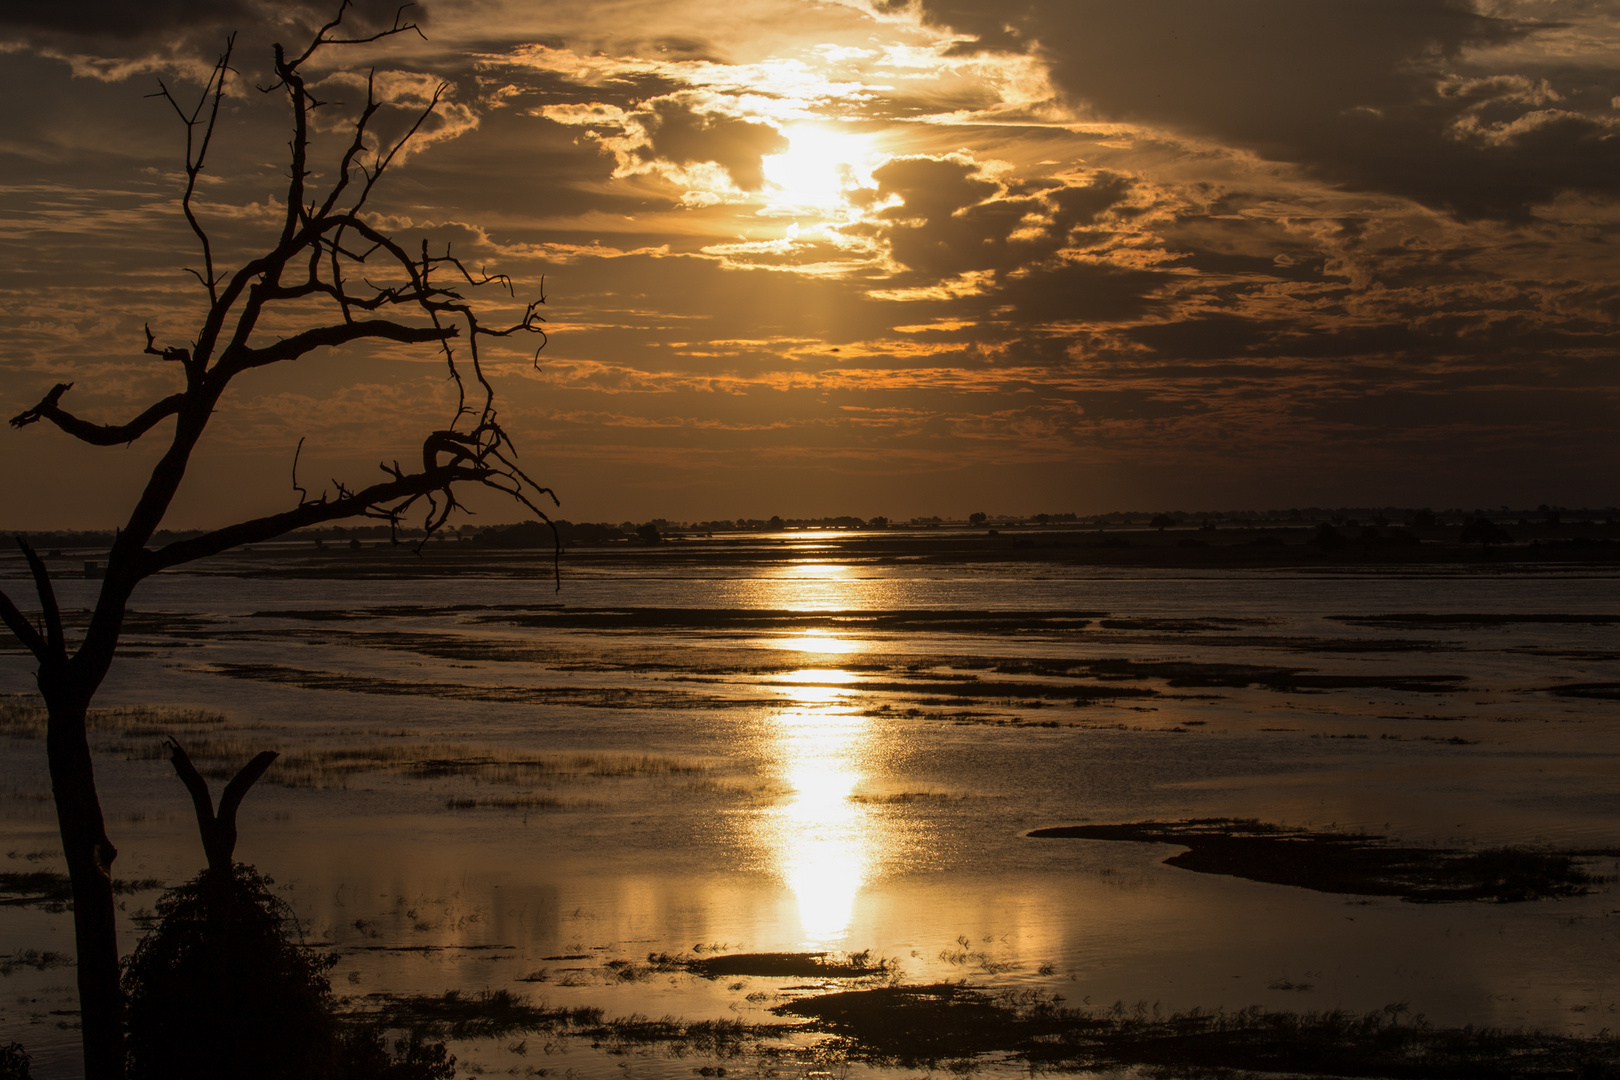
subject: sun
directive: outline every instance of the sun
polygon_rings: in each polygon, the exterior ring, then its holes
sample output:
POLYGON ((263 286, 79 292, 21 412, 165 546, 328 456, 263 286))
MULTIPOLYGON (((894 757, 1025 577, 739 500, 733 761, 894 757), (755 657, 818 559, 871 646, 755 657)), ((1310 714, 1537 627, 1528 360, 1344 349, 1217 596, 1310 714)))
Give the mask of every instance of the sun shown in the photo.
POLYGON ((784 206, 829 213, 845 206, 847 193, 857 188, 870 185, 871 151, 867 137, 841 129, 837 124, 798 123, 783 129, 791 145, 786 152, 763 158, 764 172, 776 201, 784 206))

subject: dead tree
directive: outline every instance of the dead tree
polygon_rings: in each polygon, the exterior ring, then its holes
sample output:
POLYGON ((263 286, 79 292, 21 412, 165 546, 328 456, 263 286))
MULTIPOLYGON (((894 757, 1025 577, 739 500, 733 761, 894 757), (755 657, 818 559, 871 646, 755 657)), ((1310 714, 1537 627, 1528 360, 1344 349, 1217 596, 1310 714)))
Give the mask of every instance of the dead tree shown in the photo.
POLYGON ((535 501, 555 497, 523 473, 496 414, 494 392, 478 359, 482 339, 543 332, 535 301, 512 324, 483 326, 465 291, 485 284, 512 291, 505 276, 472 273, 451 254, 411 253, 369 221, 367 201, 441 99, 445 86, 398 141, 377 144, 370 125, 381 107, 368 78, 366 103, 354 120, 346 148, 323 184, 312 184, 312 113, 323 104, 306 81, 305 67, 321 51, 417 30, 401 21, 378 33, 353 35, 343 30, 347 1, 298 53, 274 46, 274 82, 265 92, 285 94, 292 124, 285 217, 263 251, 234 270, 221 267, 195 200, 231 75, 229 41, 195 107, 185 108, 165 84, 157 95, 173 107, 186 128, 186 179, 179 207, 200 247, 201 269, 190 269, 205 293, 206 311, 185 344, 161 344, 148 328, 144 352, 174 366, 181 388, 123 423, 99 424, 69 412, 61 402, 72 383, 57 384, 35 405, 11 419, 16 428, 47 421, 74 438, 100 447, 128 444, 172 422, 170 441, 108 553, 104 578, 86 629, 70 641, 43 561, 19 538, 41 606, 33 618, 0 593, 0 617, 37 659, 37 683, 48 712, 47 751, 54 798, 73 894, 85 1068, 88 1080, 113 1080, 123 1075, 119 972, 111 873, 117 851, 106 834, 86 730, 87 711, 112 662, 130 598, 138 583, 154 573, 308 526, 362 515, 397 523, 420 512, 429 537, 459 508, 456 489, 472 484, 501 491, 545 519, 535 501), (233 379, 246 372, 360 342, 437 346, 457 390, 457 404, 449 425, 425 435, 419 464, 384 464, 381 481, 354 489, 339 482, 316 498, 299 489, 296 504, 283 512, 240 522, 183 540, 152 543, 186 474, 192 454, 233 379), (290 323, 304 328, 271 340, 266 328, 290 323))
POLYGON ((173 767, 192 798, 209 872, 228 879, 233 867, 233 855, 237 839, 236 814, 243 798, 279 755, 276 751, 262 751, 239 770, 225 788, 216 811, 206 780, 195 767, 181 744, 172 738, 165 740, 173 767))

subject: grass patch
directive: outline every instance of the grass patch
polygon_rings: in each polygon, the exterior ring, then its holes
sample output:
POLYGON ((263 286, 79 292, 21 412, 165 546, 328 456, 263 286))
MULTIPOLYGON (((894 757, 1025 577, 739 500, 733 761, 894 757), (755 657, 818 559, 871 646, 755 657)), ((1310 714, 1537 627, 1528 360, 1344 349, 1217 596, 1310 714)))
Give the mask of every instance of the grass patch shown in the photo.
POLYGON ((1602 614, 1535 613, 1515 614, 1463 613, 1446 614, 1424 613, 1396 613, 1376 615, 1329 615, 1326 619, 1351 625, 1376 626, 1442 626, 1446 627, 1479 626, 1493 627, 1511 625, 1538 624, 1609 625, 1620 623, 1620 614, 1602 614))
MULTIPOLYGON (((0 906, 39 906, 51 911, 65 911, 71 907, 72 889, 68 874, 53 871, 37 870, 25 872, 0 872, 0 906)), ((113 879, 112 886, 115 895, 126 895, 165 888, 164 882, 157 879, 113 879)))
POLYGON ((869 949, 856 953, 747 953, 695 958, 673 958, 660 954, 649 957, 649 962, 669 965, 708 979, 760 977, 805 979, 816 978, 859 978, 890 975, 897 967, 897 961, 881 957, 873 958, 869 949))
POLYGON ((753 1043, 757 1030, 735 1020, 684 1021, 671 1017, 656 1019, 639 1016, 605 1019, 602 1010, 591 1007, 551 1008, 502 989, 467 995, 452 990, 440 995, 411 995, 371 994, 349 1017, 373 1025, 460 1040, 498 1038, 520 1035, 572 1036, 592 1040, 592 1045, 614 1053, 631 1046, 665 1044, 678 1053, 694 1052, 731 1057, 753 1043))
POLYGON ((1511 847, 1475 851, 1386 845, 1382 836, 1309 831, 1242 819, 1214 818, 1167 822, 1069 826, 1034 830, 1026 835, 1037 838, 1069 838, 1175 844, 1190 849, 1165 860, 1167 864, 1203 873, 1220 874, 1326 892, 1370 896, 1394 896, 1410 902, 1430 903, 1473 901, 1516 902, 1583 895, 1608 879, 1589 874, 1581 865, 1583 859, 1620 855, 1612 851, 1550 852, 1511 847))
POLYGON ((408 995, 375 994, 352 1006, 350 1017, 385 1027, 465 1040, 541 1034, 557 1050, 569 1036, 590 1040, 593 1047, 614 1055, 636 1046, 660 1046, 673 1057, 697 1053, 727 1058, 756 1053, 769 1076, 775 1065, 791 1062, 822 1068, 850 1063, 970 1072, 986 1059, 1021 1062, 1033 1072, 1052 1070, 1079 1072, 1139 1071, 1168 1076, 1265 1073, 1317 1077, 1433 1078, 1437 1080, 1534 1080, 1612 1076, 1620 1063, 1620 1040, 1608 1034, 1585 1038, 1479 1028, 1436 1028, 1398 1004, 1370 1013, 1197 1010, 1166 1014, 1156 1003, 1085 1010, 1066 1008, 1061 997, 1039 991, 995 991, 958 982, 927 985, 873 987, 806 997, 772 1009, 790 1023, 749 1025, 739 1020, 699 1021, 633 1016, 609 1019, 597 1008, 550 1008, 504 990, 476 994, 408 995), (829 1036, 812 1048, 783 1045, 782 1037, 793 1032, 829 1036))
POLYGON ((368 995, 361 1006, 349 1010, 350 1017, 390 1029, 417 1030, 457 1039, 493 1038, 518 1033, 557 1033, 599 1025, 604 1017, 600 1009, 584 1007, 551 1008, 502 989, 467 995, 453 989, 441 995, 401 995, 381 993, 368 995))
POLYGON ((1254 1007, 1234 1013, 1194 1011, 1165 1015, 1157 1006, 1116 1004, 1111 1011, 1062 1008, 1062 998, 1033 991, 997 992, 950 983, 876 988, 824 995, 777 1006, 776 1013, 805 1018, 811 1028, 835 1036, 837 1050, 852 1060, 911 1068, 939 1066, 970 1068, 983 1055, 1011 1056, 1035 1070, 1058 1069, 1097 1072, 1145 1068, 1172 1075, 1228 1070, 1310 1076, 1497 1080, 1607 1075, 1620 1061, 1620 1041, 1608 1035, 1588 1039, 1476 1028, 1435 1028, 1396 1005, 1368 1014, 1267 1012, 1254 1007))
POLYGON ((26 949, 10 955, 0 956, 0 977, 12 975, 16 971, 24 969, 43 971, 53 968, 74 966, 73 956, 52 951, 42 951, 31 949, 26 949))
MULTIPOLYGON (((114 732, 134 737, 161 737, 173 734, 178 729, 218 728, 227 724, 228 719, 224 714, 208 710, 174 707, 126 706, 90 710, 87 716, 87 727, 94 732, 114 732)), ((43 706, 12 701, 0 703, 0 736, 31 739, 44 738, 46 732, 47 712, 43 706)))
POLYGON ((927 790, 914 792, 855 793, 847 797, 849 802, 868 805, 907 805, 926 802, 953 802, 966 800, 970 797, 965 794, 927 790))
POLYGON ((1601 700, 1620 701, 1620 682, 1599 682, 1566 684, 1543 688, 1542 692, 1549 693, 1555 696, 1601 700))
POLYGON ((456 810, 483 808, 524 809, 559 809, 565 806, 563 802, 553 797, 538 795, 517 795, 509 796, 453 797, 446 800, 446 808, 456 810))
POLYGON ((554 704, 588 708, 685 710, 731 708, 752 708, 777 703, 777 698, 725 698, 674 691, 633 688, 509 686, 395 680, 352 674, 291 668, 272 664, 217 663, 199 669, 231 677, 314 690, 465 701, 528 704, 554 704))

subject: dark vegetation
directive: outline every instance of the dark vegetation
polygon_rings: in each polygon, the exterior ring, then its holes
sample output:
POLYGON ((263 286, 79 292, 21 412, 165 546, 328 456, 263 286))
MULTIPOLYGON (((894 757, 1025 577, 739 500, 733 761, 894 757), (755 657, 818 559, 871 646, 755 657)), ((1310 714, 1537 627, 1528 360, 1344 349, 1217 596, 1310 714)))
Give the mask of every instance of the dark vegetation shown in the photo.
POLYGON ((1620 623, 1620 614, 1536 613, 1400 613, 1366 616, 1344 615, 1325 616, 1334 621, 1355 625, 1381 627, 1436 627, 1507 626, 1525 624, 1560 624, 1606 626, 1620 623))
POLYGON ((21 1045, 16 1043, 0 1044, 0 1080, 32 1080, 31 1067, 31 1060, 21 1045))
MULTIPOLYGON (((0 906, 31 907, 36 906, 46 910, 59 912, 68 910, 72 907, 73 893, 69 876, 60 872, 39 870, 23 872, 0 872, 0 906)), ((111 883, 113 895, 127 895, 164 888, 164 883, 157 879, 114 879, 111 883)))
POLYGON ((1401 1006, 1363 1015, 1337 1012, 1299 1014, 1248 1009, 1232 1013, 1195 1011, 1166 1015, 1144 1003, 1130 1010, 1121 1003, 1108 1011, 1064 1009, 1059 998, 1035 992, 994 992, 960 983, 855 990, 802 999, 777 1008, 778 1013, 807 1018, 814 1029, 835 1034, 839 1051, 856 1061, 918 1069, 938 1065, 969 1070, 984 1057, 1024 1062, 1033 1071, 1057 1069, 1096 1072, 1147 1067, 1159 1075, 1225 1075, 1227 1070, 1299 1076, 1496 1080, 1607 1075, 1620 1060, 1620 1041, 1608 1035, 1588 1040, 1470 1028, 1433 1028, 1420 1017, 1406 1019, 1401 1006))
POLYGON ((442 1045, 425 1042, 420 1034, 396 1042, 397 1059, 386 1052, 380 1028, 349 1023, 339 1016, 325 975, 334 958, 320 956, 303 945, 294 913, 268 888, 272 882, 240 863, 223 875, 211 869, 163 896, 157 904, 158 924, 139 944, 126 968, 128 1075, 137 1080, 215 1080, 220 1077, 267 1080, 452 1080, 454 1062, 442 1045))
MULTIPOLYGON (((1036 990, 995 990, 963 983, 866 987, 798 997, 773 1008, 788 1025, 643 1017, 609 1018, 598 1008, 553 1008, 501 990, 469 995, 371 995, 356 1011, 367 1023, 425 1032, 436 1038, 480 1039, 543 1035, 547 1050, 563 1049, 572 1037, 616 1055, 638 1048, 659 1048, 673 1058, 703 1055, 719 1061, 749 1060, 768 1073, 791 1065, 835 1070, 850 1063, 970 1074, 983 1065, 1016 1062, 1035 1072, 1105 1073, 1145 1069, 1158 1076, 1280 1074, 1289 1076, 1386 1078, 1390 1080, 1603 1080, 1620 1068, 1620 1041, 1606 1032, 1590 1039, 1481 1028, 1436 1028, 1398 1004, 1365 1015, 1344 1012, 1292 1013, 1260 1010, 1167 1013, 1146 1002, 1103 1009, 1067 1009, 1061 997, 1036 990), (782 1036, 795 1033, 831 1036, 811 1048, 787 1044, 782 1036)), ((693 1071, 708 1076, 724 1072, 704 1066, 693 1071)))
POLYGON ((1389 896, 1420 903, 1477 901, 1514 902, 1582 895, 1609 879, 1592 875, 1582 867, 1583 860, 1620 855, 1620 851, 1547 852, 1511 847, 1474 851, 1440 848, 1403 847, 1386 844, 1381 836, 1298 829, 1250 820, 1214 818, 1167 822, 1065 826, 1031 831, 1029 837, 1163 843, 1188 847, 1187 851, 1164 860, 1167 864, 1202 873, 1230 875, 1256 881, 1351 895, 1389 896))
POLYGON ((174 769, 190 793, 208 866, 197 877, 166 893, 157 903, 157 922, 138 945, 124 968, 126 1074, 136 1080, 212 1080, 227 1076, 241 1080, 454 1080, 454 1060, 441 1044, 425 1042, 419 1030, 396 1042, 397 1057, 384 1050, 382 1029, 349 1023, 339 1015, 326 975, 336 957, 322 957, 304 944, 296 916, 254 868, 233 862, 237 811, 243 798, 279 755, 271 751, 258 754, 227 783, 216 810, 208 785, 178 742, 167 743, 174 769))
POLYGON ((805 953, 749 953, 690 958, 649 957, 650 961, 672 963, 693 974, 710 979, 742 977, 829 978, 860 978, 885 975, 894 970, 896 964, 884 958, 873 958, 868 950, 853 954, 805 953))

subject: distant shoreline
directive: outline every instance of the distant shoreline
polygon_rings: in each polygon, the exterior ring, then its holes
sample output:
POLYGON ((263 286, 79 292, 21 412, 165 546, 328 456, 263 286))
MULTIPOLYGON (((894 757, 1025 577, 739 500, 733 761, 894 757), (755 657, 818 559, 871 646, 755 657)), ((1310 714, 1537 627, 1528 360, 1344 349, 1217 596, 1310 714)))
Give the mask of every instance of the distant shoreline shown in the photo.
MULTIPOLYGON (((1520 540, 1489 545, 1459 543, 1456 528, 1336 530, 1339 540, 1323 543, 1320 527, 1290 527, 1084 531, 1051 527, 992 530, 805 531, 671 536, 653 544, 631 539, 564 543, 561 566, 634 562, 669 565, 777 563, 820 551, 858 562, 1042 564, 1147 569, 1480 568, 1620 564, 1620 524, 1584 528, 1565 526, 1520 540)), ((505 545, 440 535, 423 544, 410 538, 353 540, 339 544, 300 538, 238 549, 192 568, 192 572, 328 576, 385 571, 443 573, 484 572, 516 562, 552 564, 554 544, 505 545)), ((98 550, 63 547, 41 551, 54 572, 73 577, 98 550)), ((26 573, 19 554, 5 553, 0 560, 13 577, 26 573)))

